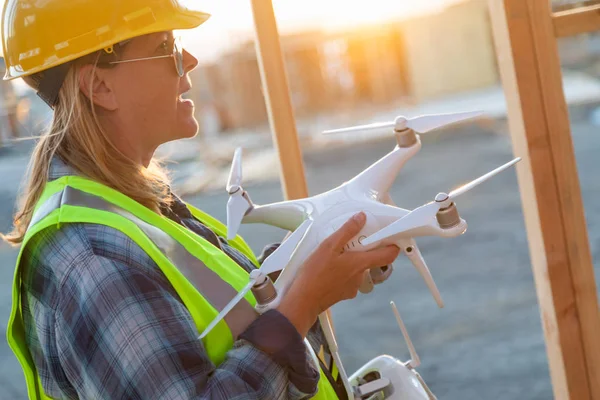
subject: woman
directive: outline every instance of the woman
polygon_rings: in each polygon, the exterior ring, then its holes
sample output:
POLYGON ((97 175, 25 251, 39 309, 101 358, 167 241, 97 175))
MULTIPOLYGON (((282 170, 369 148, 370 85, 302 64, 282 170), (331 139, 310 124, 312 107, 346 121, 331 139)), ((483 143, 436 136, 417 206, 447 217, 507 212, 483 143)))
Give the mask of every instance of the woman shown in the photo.
POLYGON ((107 399, 136 398, 314 398, 333 399, 343 395, 328 369, 314 364, 303 338, 311 338, 318 351, 318 315, 336 302, 356 296, 364 270, 393 262, 399 250, 395 247, 351 255, 342 253, 343 246, 364 225, 364 215, 357 216, 329 238, 312 255, 277 309, 257 316, 251 301, 243 300, 235 312, 201 341, 197 336, 248 280, 248 272, 259 264, 241 237, 227 243, 223 225, 171 194, 165 173, 152 157, 157 147, 168 141, 193 137, 198 129, 192 102, 181 98, 191 87, 187 74, 198 64, 196 59, 178 46, 172 30, 197 28, 209 15, 187 8, 173 0, 80 0, 76 2, 26 2, 7 0, 3 13, 2 28, 8 79, 23 78, 54 110, 52 125, 39 141, 32 156, 29 182, 22 205, 15 218, 15 229, 4 239, 21 246, 14 285, 13 309, 8 329, 8 341, 24 369, 30 398, 107 399))

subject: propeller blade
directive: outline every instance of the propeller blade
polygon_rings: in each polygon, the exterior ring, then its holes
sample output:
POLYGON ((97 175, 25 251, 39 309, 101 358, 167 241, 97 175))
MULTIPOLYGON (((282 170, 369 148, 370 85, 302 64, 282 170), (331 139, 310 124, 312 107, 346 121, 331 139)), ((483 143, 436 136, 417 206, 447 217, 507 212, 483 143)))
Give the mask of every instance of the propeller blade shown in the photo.
POLYGON ((444 307, 443 301, 441 295, 427 266, 417 246, 415 241, 412 239, 408 241, 401 241, 400 243, 406 254, 424 280, 436 302, 440 308, 444 307), (411 248, 410 253, 405 249, 411 248))
POLYGON ((403 217, 384 228, 362 240, 362 245, 369 245, 376 242, 397 234, 424 226, 428 224, 431 219, 435 217, 440 208, 440 203, 435 202, 431 202, 415 209, 407 214, 403 217))
POLYGON ((312 224, 312 220, 307 219, 271 254, 264 260, 259 270, 265 275, 268 275, 272 273, 283 269, 289 262, 296 248, 312 224))
POLYGON ((295 230, 293 234, 278 247, 263 263, 259 269, 253 270, 250 274, 250 281, 223 309, 202 333, 198 339, 203 339, 235 306, 252 288, 258 282, 262 279, 266 278, 268 274, 281 270, 287 265, 295 249, 308 230, 312 223, 312 220, 306 220, 295 230))
POLYGON ((419 133, 423 133, 448 125, 473 118, 482 115, 483 111, 475 111, 471 112, 450 113, 444 114, 436 114, 424 115, 408 119, 406 125, 410 128, 419 133))
POLYGON ((231 195, 227 204, 227 239, 232 240, 236 236, 240 226, 242 220, 245 214, 248 210, 250 206, 248 202, 243 196, 241 190, 231 195))
POLYGON ((230 173, 228 180, 227 186, 226 188, 228 192, 231 191, 232 187, 237 186, 241 186, 242 176, 242 165, 241 161, 242 153, 242 147, 236 148, 232 162, 230 173))
POLYGON ((339 129, 327 130, 322 133, 324 134, 330 134, 347 133, 364 131, 381 129, 388 128, 394 128, 396 122, 382 122, 376 123, 371 124, 339 129))
POLYGON ((465 193, 480 184, 513 165, 520 161, 521 159, 519 156, 511 161, 480 177, 452 191, 449 195, 450 199, 452 200, 458 196, 465 193))
POLYGON ((443 114, 431 114, 419 116, 410 119, 401 116, 397 117, 395 121, 387 122, 382 122, 358 126, 324 131, 323 134, 330 134, 347 133, 382 129, 387 128, 392 128, 401 129, 405 126, 411 128, 417 132, 424 133, 443 126, 473 118, 482 115, 483 111, 476 111, 472 112, 449 113, 443 114))
MULTIPOLYGON (((376 242, 401 233, 427 225, 431 219, 435 217, 443 202, 431 202, 427 204, 415 209, 403 217, 393 223, 364 239, 361 243, 364 245, 369 245, 376 242)), ((468 191, 506 169, 520 161, 520 156, 500 167, 465 185, 464 185, 453 191, 447 196, 451 202, 458 196, 468 191)))
POLYGON ((202 333, 199 337, 199 339, 203 339, 227 314, 227 313, 231 311, 253 286, 255 284, 255 280, 252 280, 225 306, 218 315, 208 326, 202 333))

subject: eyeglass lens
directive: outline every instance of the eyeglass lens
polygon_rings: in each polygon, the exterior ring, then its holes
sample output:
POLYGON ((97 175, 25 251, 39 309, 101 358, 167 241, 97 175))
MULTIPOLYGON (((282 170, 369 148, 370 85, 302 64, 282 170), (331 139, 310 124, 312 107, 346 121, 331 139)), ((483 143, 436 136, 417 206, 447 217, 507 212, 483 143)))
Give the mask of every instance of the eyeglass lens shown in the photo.
POLYGON ((181 43, 179 39, 176 39, 174 43, 174 56, 176 67, 177 72, 180 77, 184 77, 183 56, 181 43))

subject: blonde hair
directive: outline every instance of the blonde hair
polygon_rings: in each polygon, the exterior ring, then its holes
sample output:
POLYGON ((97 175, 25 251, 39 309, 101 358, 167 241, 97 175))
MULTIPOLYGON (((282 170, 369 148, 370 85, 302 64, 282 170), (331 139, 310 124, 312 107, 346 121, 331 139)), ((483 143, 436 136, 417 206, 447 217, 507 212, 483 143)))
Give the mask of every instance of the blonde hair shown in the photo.
POLYGON ((100 125, 92 100, 84 95, 79 86, 79 72, 83 63, 76 63, 70 69, 60 90, 58 103, 54 109, 53 119, 49 130, 40 136, 32 154, 28 169, 29 173, 28 183, 21 197, 19 211, 15 214, 13 231, 1 237, 13 246, 22 243, 28 226, 32 218, 34 209, 41 196, 47 182, 51 160, 56 156, 83 176, 115 189, 160 214, 160 204, 170 205, 171 201, 168 195, 168 175, 157 159, 153 159, 147 168, 137 164, 128 158, 116 148, 100 125))

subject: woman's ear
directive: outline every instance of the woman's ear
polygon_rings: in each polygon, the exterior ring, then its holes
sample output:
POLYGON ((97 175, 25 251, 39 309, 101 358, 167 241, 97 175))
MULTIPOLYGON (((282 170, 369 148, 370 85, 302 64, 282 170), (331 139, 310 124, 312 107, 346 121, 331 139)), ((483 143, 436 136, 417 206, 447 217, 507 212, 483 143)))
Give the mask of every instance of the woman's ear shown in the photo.
POLYGON ((80 89, 88 99, 91 99, 95 105, 100 107, 109 111, 113 111, 118 108, 117 100, 110 81, 107 79, 108 77, 107 71, 97 67, 92 64, 87 64, 82 66, 79 73, 79 85, 80 89))

